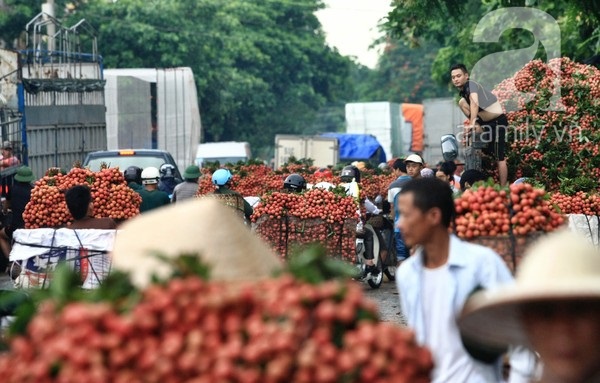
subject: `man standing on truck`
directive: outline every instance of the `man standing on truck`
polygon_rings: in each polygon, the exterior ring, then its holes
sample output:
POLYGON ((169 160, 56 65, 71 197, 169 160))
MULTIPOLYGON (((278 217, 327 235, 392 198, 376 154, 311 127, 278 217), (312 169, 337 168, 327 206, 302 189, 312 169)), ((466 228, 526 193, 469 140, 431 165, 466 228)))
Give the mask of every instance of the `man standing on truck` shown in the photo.
POLYGON ((469 74, 464 64, 456 64, 451 67, 450 72, 453 85, 459 89, 460 99, 458 103, 461 110, 469 120, 468 124, 465 128, 465 133, 470 134, 474 132, 481 133, 481 140, 487 143, 487 148, 483 150, 486 154, 494 156, 497 162, 500 184, 504 187, 507 183, 508 171, 505 156, 505 143, 506 129, 508 125, 508 120, 496 96, 486 89, 481 84, 469 79, 469 74))

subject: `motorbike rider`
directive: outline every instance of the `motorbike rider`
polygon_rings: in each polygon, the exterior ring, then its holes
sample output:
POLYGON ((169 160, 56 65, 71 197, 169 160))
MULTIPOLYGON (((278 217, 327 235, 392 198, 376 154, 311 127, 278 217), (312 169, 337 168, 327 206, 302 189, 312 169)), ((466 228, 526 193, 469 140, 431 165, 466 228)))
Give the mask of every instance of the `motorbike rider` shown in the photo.
POLYGON ((142 188, 142 182, 141 177, 142 169, 136 166, 129 166, 124 172, 124 177, 127 184, 130 188, 137 192, 139 192, 142 188))
POLYGON ((293 173, 287 176, 284 182, 284 189, 291 192, 299 193, 305 190, 307 185, 306 186, 306 181, 301 175, 293 173))
POLYGON ((158 190, 158 184, 160 176, 159 171, 156 167, 148 167, 143 169, 141 176, 143 187, 143 189, 139 191, 142 201, 140 208, 140 213, 167 205, 171 202, 168 194, 162 191, 158 190))
POLYGON ((174 189, 177 184, 175 177, 175 167, 170 164, 163 164, 160 168, 160 177, 158 187, 158 189, 167 193, 170 197, 172 194, 174 189))
MULTIPOLYGON (((374 263, 374 245, 373 232, 370 230, 365 230, 363 226, 362 217, 357 226, 357 237, 362 238, 365 248, 365 252, 364 256, 365 260, 365 275, 362 277, 367 277, 368 275, 375 276, 379 273, 379 270, 374 263)), ((358 212, 360 216, 360 192, 359 185, 361 176, 360 171, 356 166, 348 165, 343 168, 341 172, 340 177, 342 184, 346 189, 347 195, 353 196, 357 202, 358 212)), ((365 206, 368 212, 378 214, 379 210, 375 205, 366 198, 365 201, 365 206)))
POLYGON ((250 218, 253 213, 253 209, 249 203, 245 200, 241 194, 231 189, 231 183, 233 176, 229 170, 224 168, 222 168, 215 171, 212 176, 212 183, 216 186, 216 190, 212 193, 217 196, 223 196, 227 195, 240 197, 237 200, 235 208, 243 213, 246 220, 250 220, 250 218))

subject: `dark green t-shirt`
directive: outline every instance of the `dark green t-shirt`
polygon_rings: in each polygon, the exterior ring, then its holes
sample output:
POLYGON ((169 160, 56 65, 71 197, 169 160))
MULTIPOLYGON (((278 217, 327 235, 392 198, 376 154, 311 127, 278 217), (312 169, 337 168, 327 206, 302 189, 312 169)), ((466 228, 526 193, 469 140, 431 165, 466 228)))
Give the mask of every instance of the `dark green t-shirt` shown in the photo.
POLYGON ((149 191, 144 188, 138 191, 138 192, 142 198, 142 202, 140 206, 140 213, 147 211, 166 205, 170 204, 170 199, 167 193, 159 190, 153 190, 149 191))

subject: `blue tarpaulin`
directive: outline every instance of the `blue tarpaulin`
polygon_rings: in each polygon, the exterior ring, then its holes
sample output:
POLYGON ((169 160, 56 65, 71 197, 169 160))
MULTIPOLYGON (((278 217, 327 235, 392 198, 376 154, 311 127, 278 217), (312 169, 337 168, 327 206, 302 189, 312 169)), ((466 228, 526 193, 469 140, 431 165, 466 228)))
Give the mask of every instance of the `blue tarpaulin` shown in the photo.
POLYGON ((368 161, 372 161, 378 163, 386 162, 385 152, 375 136, 367 134, 328 133, 324 133, 320 136, 329 137, 334 137, 338 139, 339 147, 339 155, 342 162, 359 160, 368 161))

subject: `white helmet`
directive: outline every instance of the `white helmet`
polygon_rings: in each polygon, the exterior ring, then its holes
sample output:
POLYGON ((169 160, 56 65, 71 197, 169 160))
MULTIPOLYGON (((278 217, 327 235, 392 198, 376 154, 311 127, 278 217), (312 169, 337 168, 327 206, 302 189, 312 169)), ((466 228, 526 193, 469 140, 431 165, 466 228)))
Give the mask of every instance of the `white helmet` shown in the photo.
POLYGON ((157 184, 160 176, 159 171, 156 167, 148 167, 144 169, 143 170, 141 176, 142 180, 142 184, 146 185, 147 184, 157 184))

